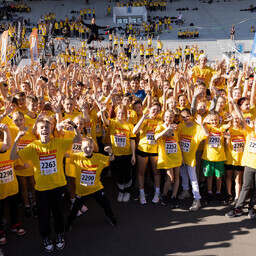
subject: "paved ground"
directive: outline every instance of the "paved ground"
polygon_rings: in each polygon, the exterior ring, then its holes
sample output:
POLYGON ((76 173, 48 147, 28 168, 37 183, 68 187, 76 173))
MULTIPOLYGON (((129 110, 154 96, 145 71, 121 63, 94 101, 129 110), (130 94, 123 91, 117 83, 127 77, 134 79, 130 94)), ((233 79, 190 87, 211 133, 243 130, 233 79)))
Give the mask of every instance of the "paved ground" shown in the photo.
MULTIPOLYGON (((117 191, 114 184, 111 180, 107 179, 104 184, 114 212, 118 221, 118 227, 114 228, 108 223, 102 210, 93 200, 89 200, 86 205, 88 206, 89 210, 86 214, 78 218, 74 224, 71 231, 66 234, 66 248, 60 252, 55 251, 50 255, 74 256, 86 255, 93 256, 109 255, 112 256, 126 256, 137 255, 141 256, 186 255, 223 255, 227 256, 242 255, 251 256, 255 255, 255 235, 256 237, 255 220, 249 220, 246 213, 242 217, 231 219, 226 218, 224 214, 229 210, 229 206, 219 205, 213 202, 211 206, 204 205, 200 211, 196 212, 188 212, 187 210, 193 199, 188 199, 181 201, 178 209, 173 210, 160 204, 154 205, 150 202, 153 196, 152 189, 148 188, 146 191, 148 195, 148 205, 142 206, 138 203, 137 192, 134 188, 131 201, 125 204, 116 202, 117 191)), ((27 234, 23 237, 19 237, 6 231, 8 243, 2 248, 8 256, 22 255, 26 256, 49 255, 42 250, 41 239, 37 230, 37 221, 34 219, 30 221, 24 221, 24 225, 27 230, 27 234)))

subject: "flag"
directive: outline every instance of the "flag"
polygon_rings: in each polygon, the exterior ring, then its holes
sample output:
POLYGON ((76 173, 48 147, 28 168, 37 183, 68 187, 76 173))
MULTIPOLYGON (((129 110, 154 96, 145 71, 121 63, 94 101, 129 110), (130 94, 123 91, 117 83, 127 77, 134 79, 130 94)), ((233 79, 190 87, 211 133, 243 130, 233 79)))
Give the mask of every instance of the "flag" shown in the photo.
POLYGON ((1 64, 4 65, 7 63, 7 54, 8 38, 8 30, 6 31, 4 31, 1 37, 0 42, 1 58, 1 64))
POLYGON ((37 61, 38 57, 38 30, 36 29, 34 30, 33 30, 30 36, 30 46, 31 58, 32 64, 37 61))
POLYGON ((256 32, 255 35, 253 43, 251 52, 250 59, 255 58, 256 58, 256 32))
POLYGON ((22 43, 22 36, 23 26, 24 24, 23 17, 19 17, 15 22, 15 32, 17 45, 18 49, 21 45, 22 43))

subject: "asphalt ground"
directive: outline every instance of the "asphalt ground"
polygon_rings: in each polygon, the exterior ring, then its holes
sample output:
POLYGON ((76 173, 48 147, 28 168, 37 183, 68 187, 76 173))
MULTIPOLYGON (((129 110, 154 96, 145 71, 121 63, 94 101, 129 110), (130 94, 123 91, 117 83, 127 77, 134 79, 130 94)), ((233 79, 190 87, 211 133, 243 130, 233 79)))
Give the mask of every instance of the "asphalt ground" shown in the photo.
MULTIPOLYGON (((179 201, 179 208, 175 209, 159 204, 155 205, 151 201, 153 197, 153 188, 146 185, 147 201, 147 205, 140 205, 138 198, 138 189, 133 187, 131 201, 127 203, 119 203, 116 201, 117 193, 117 189, 112 178, 104 178, 104 185, 114 213, 118 221, 118 227, 112 227, 108 222, 103 211, 100 207, 93 199, 89 199, 86 203, 89 210, 82 216, 77 218, 72 226, 72 230, 65 233, 66 245, 62 251, 58 251, 54 250, 50 255, 76 256, 84 255, 95 256, 107 255, 114 256, 124 256, 139 255, 143 256, 172 255, 244 255, 248 256, 255 255, 256 244, 255 243, 256 231, 255 227, 256 219, 252 220, 247 217, 247 211, 245 208, 243 216, 230 219, 224 216, 229 211, 231 206, 220 204, 214 201, 209 205, 204 204, 204 197, 202 200, 202 208, 197 212, 189 212, 188 209, 194 199, 190 198, 179 201)), ((37 219, 27 220, 23 219, 23 224, 28 233, 21 238, 7 230, 9 225, 5 227, 8 243, 1 247, 7 256, 11 256, 22 255, 26 256, 49 255, 49 253, 44 252, 41 238, 38 232, 37 223, 37 219)), ((67 203, 65 213, 66 217, 68 213, 69 205, 67 203)), ((21 215, 23 209, 19 208, 21 215)), ((52 233, 52 239, 56 238, 52 233)))

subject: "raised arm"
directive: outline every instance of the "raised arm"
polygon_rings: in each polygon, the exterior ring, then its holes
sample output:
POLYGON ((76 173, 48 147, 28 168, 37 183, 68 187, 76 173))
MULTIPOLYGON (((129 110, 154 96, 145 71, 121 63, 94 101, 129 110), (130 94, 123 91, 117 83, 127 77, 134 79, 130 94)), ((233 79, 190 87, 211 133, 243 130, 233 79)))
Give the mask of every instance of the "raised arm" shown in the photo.
POLYGON ((11 152, 10 156, 10 160, 16 160, 20 158, 18 154, 17 147, 18 142, 22 136, 23 137, 25 135, 26 131, 20 131, 16 137, 14 141, 14 142, 11 152))
POLYGON ((2 146, 0 149, 1 152, 3 152, 11 148, 12 144, 12 140, 10 132, 8 126, 5 124, 1 123, 0 126, 0 131, 1 129, 4 133, 4 137, 3 141, 2 146))

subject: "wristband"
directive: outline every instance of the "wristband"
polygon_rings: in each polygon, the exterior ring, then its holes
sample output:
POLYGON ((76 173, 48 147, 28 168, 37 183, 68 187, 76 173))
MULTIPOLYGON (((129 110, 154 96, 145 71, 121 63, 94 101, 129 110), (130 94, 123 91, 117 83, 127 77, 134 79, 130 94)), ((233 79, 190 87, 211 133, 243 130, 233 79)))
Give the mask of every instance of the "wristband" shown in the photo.
POLYGON ((110 155, 109 153, 109 156, 113 156, 113 151, 110 155))

